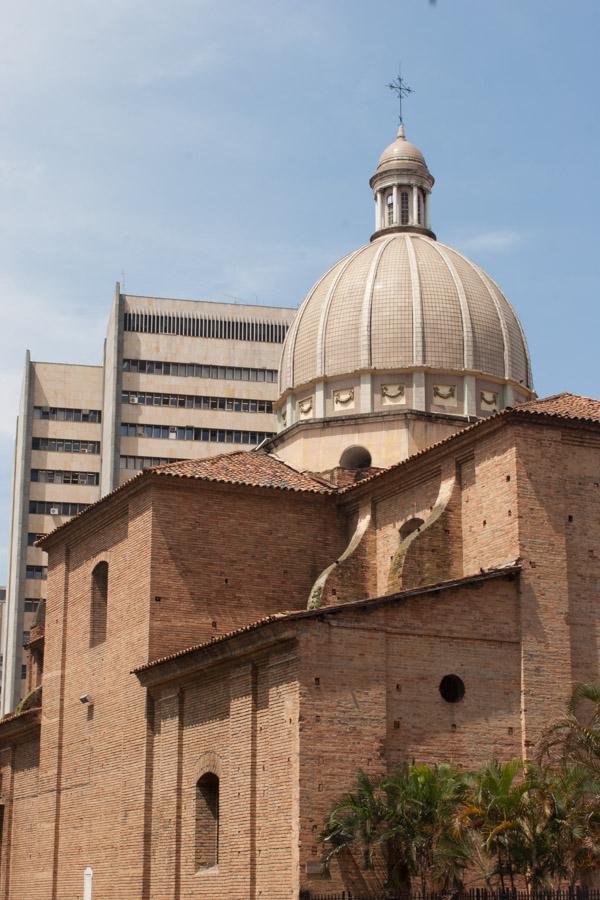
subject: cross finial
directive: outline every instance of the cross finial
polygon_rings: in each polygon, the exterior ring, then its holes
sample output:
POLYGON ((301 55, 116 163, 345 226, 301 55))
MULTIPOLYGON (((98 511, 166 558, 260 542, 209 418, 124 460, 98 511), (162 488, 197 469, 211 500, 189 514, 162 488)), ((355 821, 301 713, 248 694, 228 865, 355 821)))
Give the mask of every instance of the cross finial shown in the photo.
POLYGON ((403 125, 402 104, 403 98, 414 92, 412 88, 408 86, 407 82, 402 78, 400 67, 399 72, 396 78, 387 85, 389 89, 396 93, 399 101, 399 124, 403 125))

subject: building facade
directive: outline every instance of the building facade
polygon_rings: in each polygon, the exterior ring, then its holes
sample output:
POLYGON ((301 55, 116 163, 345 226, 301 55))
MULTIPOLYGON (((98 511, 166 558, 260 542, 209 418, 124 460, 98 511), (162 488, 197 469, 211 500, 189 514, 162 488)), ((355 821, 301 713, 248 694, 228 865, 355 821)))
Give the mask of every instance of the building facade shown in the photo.
POLYGON ((599 676, 594 585, 600 577, 598 562, 597 470, 600 459, 600 402, 566 395, 523 405, 472 425, 419 454, 346 487, 296 470, 262 449, 148 469, 44 539, 50 563, 46 623, 31 635, 32 665, 40 689, 27 708, 0 721, 0 769, 4 827, 0 851, 0 885, 4 897, 25 900, 80 896, 85 877, 93 877, 93 897, 147 900, 297 898, 301 892, 369 891, 370 879, 357 858, 325 868, 318 836, 328 809, 352 785, 359 767, 375 776, 404 760, 451 761, 463 767, 530 754, 547 723, 560 715, 575 683, 599 676), (458 698, 443 689, 448 679, 462 686, 458 698))
POLYGON ((35 541, 145 467, 186 458, 198 458, 222 452, 227 446, 251 448, 276 432, 273 404, 277 396, 278 365, 282 342, 295 311, 291 309, 140 297, 123 294, 117 286, 108 324, 102 366, 84 366, 36 362, 26 356, 15 448, 7 610, 2 640, 4 664, 3 712, 11 712, 26 691, 28 680, 24 646, 40 600, 46 597, 47 559, 35 541))
MULTIPOLYGON (((352 854, 325 867, 319 836, 327 811, 353 784, 358 768, 376 776, 405 761, 450 762, 469 768, 495 758, 528 757, 547 724, 562 714, 575 684, 599 678, 598 588, 600 401, 568 394, 535 400, 526 338, 516 315, 494 282, 465 257, 435 242, 428 209, 433 179, 421 153, 401 132, 382 156, 373 179, 377 229, 369 244, 334 265, 306 298, 284 340, 276 409, 279 430, 258 447, 180 460, 205 439, 185 379, 203 378, 199 397, 227 403, 226 383, 239 366, 237 357, 223 361, 225 380, 217 393, 208 382, 222 376, 216 356, 176 356, 172 340, 195 341, 263 343, 260 334, 228 319, 186 318, 178 308, 140 309, 137 298, 116 297, 102 373, 101 498, 45 535, 38 550, 48 554, 47 598, 28 634, 28 696, 16 714, 0 719, 0 895, 6 900, 47 900, 80 896, 85 882, 92 897, 150 900, 291 900, 344 891, 368 894, 374 883, 352 854), (153 465, 153 447, 164 445, 166 464, 153 465), (164 397, 176 415, 164 423, 164 397)), ((227 443, 242 445, 244 414, 256 430, 267 409, 210 407, 227 443)), ((267 399, 267 380, 237 377, 247 404, 267 399)))

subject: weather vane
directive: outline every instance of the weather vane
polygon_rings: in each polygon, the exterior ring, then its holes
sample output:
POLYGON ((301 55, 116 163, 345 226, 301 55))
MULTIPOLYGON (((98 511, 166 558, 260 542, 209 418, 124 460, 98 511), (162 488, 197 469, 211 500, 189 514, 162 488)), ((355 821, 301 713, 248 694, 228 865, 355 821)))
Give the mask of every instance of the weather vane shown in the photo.
POLYGON ((397 94, 399 105, 399 124, 403 125, 402 103, 403 98, 414 92, 413 90, 402 77, 400 69, 399 70, 398 76, 391 82, 387 85, 390 90, 397 94))

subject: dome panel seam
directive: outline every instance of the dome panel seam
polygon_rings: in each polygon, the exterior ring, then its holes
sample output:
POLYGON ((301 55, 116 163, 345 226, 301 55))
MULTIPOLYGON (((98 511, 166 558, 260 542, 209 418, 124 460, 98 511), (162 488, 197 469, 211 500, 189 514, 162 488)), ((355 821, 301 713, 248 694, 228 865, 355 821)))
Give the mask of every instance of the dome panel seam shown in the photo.
POLYGON ((342 277, 348 269, 352 262, 361 255, 361 253, 369 249, 372 245, 368 244, 351 253, 342 263, 338 272, 334 278, 327 294, 321 313, 317 334, 316 363, 316 377, 324 377, 326 370, 326 335, 330 311, 336 289, 342 277))
POLYGON ((381 259, 385 250, 395 238, 392 236, 383 241, 372 262, 367 277, 361 310, 361 337, 360 360, 361 368, 371 368, 372 362, 372 311, 374 287, 381 259))
POLYGON ((411 281, 412 310, 413 314, 413 366, 423 366, 424 350, 423 317, 423 307, 421 291, 420 275, 415 250, 409 235, 405 235, 404 239, 406 245, 411 281))

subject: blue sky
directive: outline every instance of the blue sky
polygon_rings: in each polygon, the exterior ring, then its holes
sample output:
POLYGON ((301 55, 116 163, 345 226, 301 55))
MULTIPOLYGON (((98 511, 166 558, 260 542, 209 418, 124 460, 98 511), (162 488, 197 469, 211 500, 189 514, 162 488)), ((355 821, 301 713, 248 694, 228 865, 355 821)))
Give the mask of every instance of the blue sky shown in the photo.
POLYGON ((114 282, 124 277, 127 292, 296 306, 312 283, 336 259, 369 239, 374 207, 368 183, 381 149, 395 137, 396 105, 386 86, 402 60, 403 73, 416 92, 405 105, 406 135, 423 149, 435 179, 431 221, 439 239, 467 253, 497 280, 521 316, 530 344, 537 390, 541 395, 564 390, 600 396, 598 357, 598 232, 600 136, 597 65, 600 25, 598 2, 546 0, 381 0, 376 4, 352 0, 254 0, 180 0, 150 4, 136 0, 30 0, 3 6, 0 36, 0 286, 2 354, 0 424, 0 581, 5 577, 13 432, 24 349, 29 348, 34 359, 98 363, 114 282))

